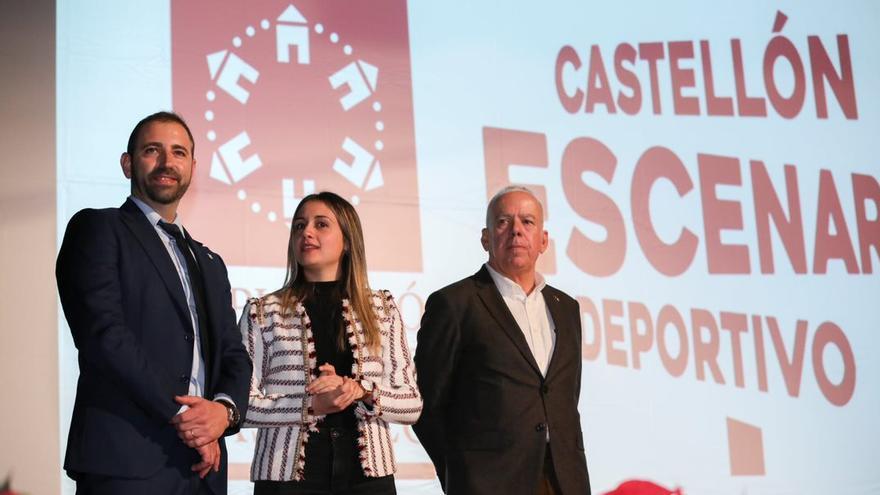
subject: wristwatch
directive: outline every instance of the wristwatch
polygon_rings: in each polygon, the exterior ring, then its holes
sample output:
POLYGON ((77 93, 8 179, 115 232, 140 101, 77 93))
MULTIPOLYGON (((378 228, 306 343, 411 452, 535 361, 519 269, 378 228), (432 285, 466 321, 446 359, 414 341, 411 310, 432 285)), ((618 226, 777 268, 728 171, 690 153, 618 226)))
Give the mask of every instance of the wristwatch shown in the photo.
POLYGON ((227 411, 228 428, 232 428, 238 425, 240 418, 240 414, 238 410, 235 405, 228 401, 224 400, 216 400, 225 407, 226 407, 227 411))

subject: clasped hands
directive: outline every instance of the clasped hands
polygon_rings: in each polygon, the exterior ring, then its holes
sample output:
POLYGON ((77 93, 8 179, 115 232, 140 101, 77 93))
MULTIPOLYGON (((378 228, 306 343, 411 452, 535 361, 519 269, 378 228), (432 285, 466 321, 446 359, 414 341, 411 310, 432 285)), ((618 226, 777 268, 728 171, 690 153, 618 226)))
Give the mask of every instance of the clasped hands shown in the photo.
POLYGON ((218 440, 226 429, 228 425, 228 416, 226 407, 218 402, 194 396, 176 396, 175 401, 180 404, 188 406, 188 409, 172 418, 171 423, 177 431, 178 435, 186 445, 197 450, 201 457, 201 461, 191 467, 192 471, 197 472, 202 479, 212 470, 216 472, 220 470, 221 453, 218 440))
POLYGON ((309 384, 307 391, 312 397, 312 410, 315 415, 323 415, 343 411, 355 401, 362 400, 367 404, 371 404, 372 399, 358 382, 348 377, 340 377, 335 372, 335 368, 326 362, 318 368, 320 376, 309 384))

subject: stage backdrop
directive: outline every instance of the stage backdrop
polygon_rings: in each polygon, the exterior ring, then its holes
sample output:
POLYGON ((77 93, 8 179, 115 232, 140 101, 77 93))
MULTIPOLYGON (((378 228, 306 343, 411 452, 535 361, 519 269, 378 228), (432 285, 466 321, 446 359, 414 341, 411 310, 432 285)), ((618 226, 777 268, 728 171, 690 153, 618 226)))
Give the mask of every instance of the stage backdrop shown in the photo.
MULTIPOLYGON (((527 184, 543 199, 551 244, 540 265, 549 282, 580 300, 583 325, 583 374, 580 409, 593 488, 595 493, 777 494, 878 493, 880 484, 874 453, 880 438, 880 231, 877 138, 880 133, 880 5, 875 2, 620 2, 273 0, 247 2, 193 0, 187 1, 59 2, 57 24, 58 233, 79 208, 121 205, 129 190, 117 163, 136 120, 159 109, 174 109, 188 118, 196 139, 197 174, 181 213, 184 224, 228 263, 237 312, 247 299, 280 287, 290 219, 299 198, 312 191, 335 190, 355 204, 364 222, 372 287, 391 289, 402 309, 410 343, 413 347, 425 299, 432 291, 476 271, 486 257, 478 242, 487 198, 507 183, 527 184)), ((428 459, 409 428, 393 428, 401 494, 440 493, 428 459)), ((75 352, 64 320, 59 315, 61 432, 66 432, 76 377, 75 352)), ((251 493, 248 474, 255 433, 246 429, 230 440, 231 492, 251 493)))

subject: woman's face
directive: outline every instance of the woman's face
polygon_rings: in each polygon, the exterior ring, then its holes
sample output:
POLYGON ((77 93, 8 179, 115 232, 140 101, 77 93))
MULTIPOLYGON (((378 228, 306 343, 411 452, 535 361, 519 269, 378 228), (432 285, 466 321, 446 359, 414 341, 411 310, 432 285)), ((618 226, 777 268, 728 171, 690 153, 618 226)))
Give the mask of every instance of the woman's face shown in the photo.
POLYGON ((319 200, 313 200, 304 204, 293 220, 292 225, 293 236, 292 240, 295 259, 302 267, 306 280, 311 282, 338 280, 341 276, 341 261, 345 245, 344 237, 335 214, 326 204, 319 200))

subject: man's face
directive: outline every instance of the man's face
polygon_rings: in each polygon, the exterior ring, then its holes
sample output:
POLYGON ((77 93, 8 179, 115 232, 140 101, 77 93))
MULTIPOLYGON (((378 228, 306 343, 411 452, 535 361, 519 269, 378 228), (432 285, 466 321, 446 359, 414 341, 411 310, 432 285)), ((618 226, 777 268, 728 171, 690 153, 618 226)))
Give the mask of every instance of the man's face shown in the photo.
POLYGON ((184 127, 176 122, 154 121, 144 126, 137 139, 133 157, 124 152, 121 162, 125 176, 131 180, 131 194, 154 207, 160 205, 176 205, 189 187, 195 162, 192 153, 192 144, 184 127))
POLYGON ((497 271, 509 277, 534 271, 538 256, 546 250, 548 243, 548 234, 543 228, 543 211, 539 202, 530 194, 520 191, 513 191, 502 196, 496 203, 489 216, 489 226, 482 231, 481 242, 489 254, 489 264, 497 271))

